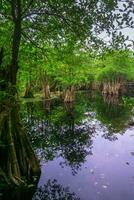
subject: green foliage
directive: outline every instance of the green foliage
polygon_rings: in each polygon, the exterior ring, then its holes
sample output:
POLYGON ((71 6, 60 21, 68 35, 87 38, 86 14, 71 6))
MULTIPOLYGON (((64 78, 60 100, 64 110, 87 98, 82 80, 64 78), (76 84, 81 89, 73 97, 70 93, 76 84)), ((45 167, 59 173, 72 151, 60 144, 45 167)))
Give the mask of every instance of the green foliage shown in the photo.
POLYGON ((20 61, 20 69, 18 75, 18 85, 21 91, 25 91, 25 86, 28 82, 36 92, 42 90, 42 85, 46 80, 50 87, 60 88, 64 89, 70 86, 79 86, 89 84, 94 81, 101 82, 115 81, 134 80, 134 59, 131 52, 122 50, 123 51, 113 51, 111 52, 105 51, 102 55, 93 57, 91 56, 91 52, 83 50, 82 48, 72 42, 73 43, 63 43, 60 45, 60 49, 55 49, 53 46, 49 47, 49 53, 45 54, 40 54, 40 52, 31 46, 25 47, 25 51, 23 52, 24 45, 21 51, 22 53, 20 61), (23 58, 26 57, 26 59, 23 58))
POLYGON ((98 58, 99 52, 107 45, 98 35, 105 31, 109 36, 112 32, 113 47, 120 46, 122 41, 124 42, 122 34, 118 34, 112 30, 117 22, 120 27, 126 24, 132 27, 133 25, 131 17, 133 3, 126 2, 122 6, 122 10, 117 13, 114 11, 118 8, 120 1, 112 0, 107 1, 105 0, 96 1, 98 0, 88 2, 80 0, 78 1, 53 0, 49 1, 31 1, 27 0, 23 1, 10 1, 2 0, 0 6, 1 6, 0 17, 0 32, 1 36, 0 43, 0 48, 4 46, 4 56, 2 65, 11 68, 9 71, 13 71, 15 81, 17 75, 18 83, 18 88, 21 93, 25 90, 25 86, 28 82, 37 92, 41 89, 43 81, 47 81, 51 87, 55 86, 64 89, 70 86, 78 86, 91 83, 94 80, 115 79, 119 76, 130 80, 134 79, 134 72, 133 65, 134 61, 125 53, 115 51, 111 53, 105 52, 102 58, 98 58), (21 28, 16 31, 14 30, 19 22, 21 28), (92 52, 96 52, 95 59, 91 58, 92 52), (13 61, 17 64, 11 67, 13 61), (91 50, 84 50, 89 46, 91 50), (13 58, 16 53, 16 56, 13 58))
POLYGON ((130 80, 130 79, 134 80, 134 74, 132 74, 132 73, 134 69, 134 60, 131 55, 131 52, 127 51, 115 51, 108 53, 107 52, 98 60, 100 69, 96 77, 97 80, 101 82, 113 81, 120 80, 118 81, 130 80), (101 66, 103 67, 100 67, 101 66))
POLYGON ((77 86, 84 83, 87 83, 89 78, 89 71, 88 73, 89 67, 89 59, 86 54, 85 54, 81 52, 77 53, 71 52, 68 54, 64 55, 64 57, 60 62, 58 65, 56 81, 64 88, 74 85, 75 86, 77 86))
POLYGON ((127 77, 126 73, 122 71, 120 71, 111 67, 104 69, 98 74, 98 80, 101 82, 115 81, 118 80, 125 80, 127 77))
POLYGON ((9 94, 8 93, 4 91, 0 91, 0 103, 1 103, 6 99, 8 98, 9 94))
POLYGON ((18 85, 21 91, 24 91, 26 83, 29 82, 34 88, 34 90, 41 90, 43 83, 44 85, 47 80, 47 83, 51 86, 55 85, 55 87, 59 87, 63 89, 65 89, 65 88, 73 85, 77 86, 81 84, 88 83, 93 78, 90 73, 90 67, 92 64, 92 60, 90 55, 88 52, 82 51, 81 47, 80 47, 71 40, 71 42, 65 43, 60 44, 60 48, 56 49, 53 45, 49 46, 48 44, 47 49, 49 50, 47 53, 41 54, 40 51, 33 47, 29 45, 28 47, 23 45, 20 50, 21 54, 20 61, 20 69, 18 75, 18 85))

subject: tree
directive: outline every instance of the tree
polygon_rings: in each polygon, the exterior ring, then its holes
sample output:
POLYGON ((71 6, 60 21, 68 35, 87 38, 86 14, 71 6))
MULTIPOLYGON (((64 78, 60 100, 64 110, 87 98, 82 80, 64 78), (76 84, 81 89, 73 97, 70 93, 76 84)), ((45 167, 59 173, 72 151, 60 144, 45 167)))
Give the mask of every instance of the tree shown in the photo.
POLYGON ((92 60, 90 55, 88 52, 84 52, 78 45, 72 46, 72 42, 70 46, 70 44, 64 44, 61 49, 58 56, 57 66, 55 79, 59 86, 62 88, 63 92, 63 96, 64 102, 73 102, 75 98, 75 90, 81 85, 90 81, 88 78, 89 78, 89 71, 92 60))
MULTIPOLYGON (((15 183, 20 184, 22 176, 26 176, 29 171, 21 169, 21 168, 30 166, 30 170, 35 176, 39 170, 39 166, 37 160, 34 155, 32 149, 24 145, 26 138, 23 133, 19 115, 19 108, 14 109, 14 105, 18 105, 14 98, 16 95, 16 88, 17 76, 20 65, 20 48, 25 42, 28 46, 32 44, 38 49, 42 49, 44 53, 47 52, 48 48, 44 48, 46 43, 52 44, 55 48, 63 41, 67 41, 71 38, 78 42, 82 42, 88 40, 96 43, 97 34, 99 34, 105 30, 110 34, 111 30, 115 28, 114 22, 119 19, 119 23, 126 21, 129 25, 131 23, 132 3, 130 4, 127 0, 124 7, 123 16, 125 11, 125 17, 123 17, 118 13, 114 12, 117 7, 119 2, 124 2, 124 0, 99 0, 89 0, 91 1, 83 0, 76 1, 62 0, 40 0, 42 1, 34 0, 1 0, 0 5, 0 30, 1 34, 0 49, 0 84, 3 91, 8 93, 10 98, 8 100, 1 104, 0 112, 0 139, 8 144, 11 144, 11 151, 8 150, 9 156, 15 159, 15 163, 10 159, 8 160, 9 170, 6 176, 15 183), (17 143, 23 146, 24 160, 20 160, 20 152, 18 152, 18 146, 14 145, 17 143), (29 158, 29 152, 32 157, 32 162, 29 158), (23 165, 18 165, 21 161, 23 165)), ((6 168, 3 167, 4 164, 7 168, 6 161, 2 163, 2 170, 6 168)))
POLYGON ((117 95, 121 92, 123 91, 124 82, 127 80, 131 79, 132 75, 130 75, 133 70, 133 59, 131 56, 131 52, 127 50, 122 50, 118 51, 112 50, 114 51, 106 52, 104 53, 100 60, 99 66, 100 64, 101 68, 97 76, 98 81, 101 83, 102 87, 102 92, 105 94, 110 94, 117 95))
MULTIPOLYGON (((9 24, 8 28, 11 27, 8 30, 12 36, 11 38, 9 55, 10 59, 8 68, 9 74, 9 81, 13 88, 16 86, 16 82, 17 74, 19 66, 19 59, 18 61, 19 54, 19 50, 21 43, 21 39, 24 39, 29 42, 38 45, 38 41, 44 41, 48 40, 56 44, 61 39, 70 37, 72 35, 80 40, 84 40, 88 37, 90 40, 94 40, 96 38, 96 34, 102 32, 100 31, 108 30, 114 27, 113 23, 115 18, 120 19, 120 14, 116 15, 113 11, 118 7, 118 2, 122 2, 122 0, 108 0, 110 1, 101 0, 100 2, 91 0, 89 2, 85 1, 79 1, 51 0, 45 1, 41 0, 40 2, 36 0, 35 1, 31 0, 7 0, 1 0, 1 6, 0 17, 3 24, 9 24)), ((130 4, 127 0, 124 4, 126 14, 124 18, 128 24, 128 19, 132 19, 130 17, 132 3, 130 4)), ((13 94, 15 94, 15 90, 13 90, 13 94)))

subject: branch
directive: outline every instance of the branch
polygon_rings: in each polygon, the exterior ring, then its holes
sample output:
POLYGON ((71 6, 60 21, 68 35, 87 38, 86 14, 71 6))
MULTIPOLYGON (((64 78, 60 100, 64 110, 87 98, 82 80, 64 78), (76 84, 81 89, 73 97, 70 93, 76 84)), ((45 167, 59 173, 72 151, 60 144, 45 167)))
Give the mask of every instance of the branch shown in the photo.
POLYGON ((28 35, 23 32, 22 31, 22 36, 27 40, 35 47, 41 51, 41 53, 45 54, 43 53, 46 52, 46 55, 45 55, 47 58, 47 53, 48 49, 43 48, 37 45, 37 43, 31 39, 28 35))
POLYGON ((23 19, 23 15, 28 11, 32 4, 33 4, 34 0, 30 0, 29 4, 27 6, 22 13, 22 17, 23 19))

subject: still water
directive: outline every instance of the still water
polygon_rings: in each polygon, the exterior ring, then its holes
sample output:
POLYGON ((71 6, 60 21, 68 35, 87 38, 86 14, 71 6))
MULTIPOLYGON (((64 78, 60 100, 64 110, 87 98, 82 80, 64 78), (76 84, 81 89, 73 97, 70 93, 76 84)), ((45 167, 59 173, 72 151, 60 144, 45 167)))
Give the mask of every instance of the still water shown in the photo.
POLYGON ((134 99, 130 97, 123 97, 119 99, 118 97, 102 97, 94 94, 78 93, 75 103, 65 105, 57 99, 49 101, 23 101, 21 108, 21 117, 29 134, 32 145, 40 161, 41 169, 41 175, 38 184, 38 188, 32 199, 35 200, 115 200, 134 200, 134 118, 134 99))

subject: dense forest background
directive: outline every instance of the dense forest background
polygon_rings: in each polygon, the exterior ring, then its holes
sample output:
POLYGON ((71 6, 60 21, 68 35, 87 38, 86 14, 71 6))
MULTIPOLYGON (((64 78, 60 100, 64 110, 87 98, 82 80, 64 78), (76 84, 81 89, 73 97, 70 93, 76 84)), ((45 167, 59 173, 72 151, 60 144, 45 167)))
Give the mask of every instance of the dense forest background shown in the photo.
POLYGON ((66 102, 74 100, 74 91, 79 88, 97 87, 101 89, 103 93, 119 93, 122 89, 121 87, 124 81, 134 79, 133 64, 133 42, 128 36, 124 36, 121 30, 128 28, 134 29, 133 12, 133 1, 114 0, 104 1, 82 1, 78 2, 70 1, 42 1, 38 2, 34 1, 3 1, 1 3, 1 25, 0 29, 1 33, 1 38, 0 42, 1 50, 1 97, 11 91, 15 94, 17 90, 21 96, 29 97, 36 93, 40 92, 44 93, 45 98, 50 98, 50 91, 63 91, 63 98, 66 102))

